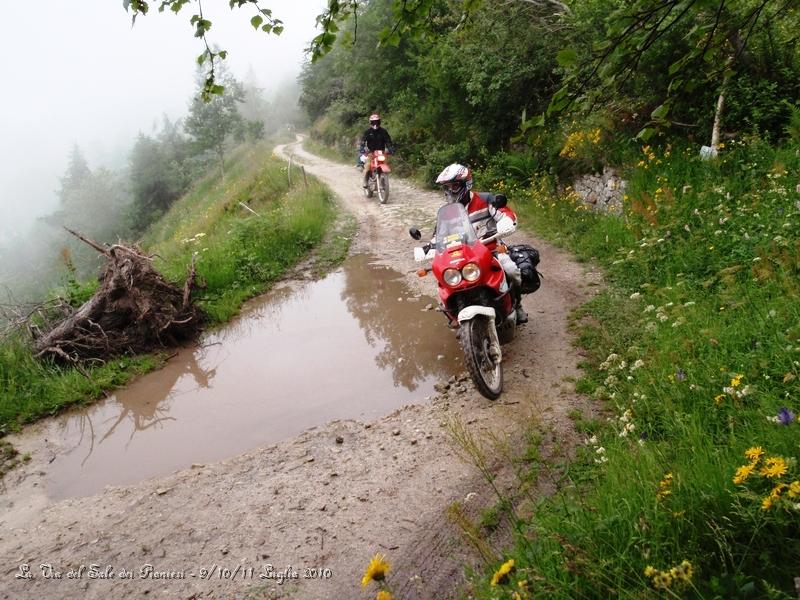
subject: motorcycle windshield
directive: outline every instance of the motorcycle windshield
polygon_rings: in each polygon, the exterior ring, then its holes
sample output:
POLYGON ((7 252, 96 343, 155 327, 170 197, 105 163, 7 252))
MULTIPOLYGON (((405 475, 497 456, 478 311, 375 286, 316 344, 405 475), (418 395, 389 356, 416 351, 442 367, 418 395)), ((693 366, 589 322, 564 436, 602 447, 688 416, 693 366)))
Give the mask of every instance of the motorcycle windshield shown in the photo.
POLYGON ((471 246, 477 242, 477 236, 473 227, 469 220, 468 214, 464 206, 458 202, 442 206, 439 210, 437 215, 436 236, 436 253, 441 253, 448 249, 462 244, 471 246))

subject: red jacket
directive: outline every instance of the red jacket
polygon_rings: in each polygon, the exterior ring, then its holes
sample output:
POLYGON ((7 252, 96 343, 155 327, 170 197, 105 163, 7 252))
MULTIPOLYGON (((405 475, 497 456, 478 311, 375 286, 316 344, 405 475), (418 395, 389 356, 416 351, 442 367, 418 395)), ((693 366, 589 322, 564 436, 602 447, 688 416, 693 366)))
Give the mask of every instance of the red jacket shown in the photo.
MULTIPOLYGON (((480 210, 488 208, 488 204, 480 196, 477 192, 471 191, 471 199, 467 207, 468 214, 471 214, 480 210)), ((507 206, 500 209, 498 211, 509 217, 516 223, 517 219, 516 214, 507 206)))

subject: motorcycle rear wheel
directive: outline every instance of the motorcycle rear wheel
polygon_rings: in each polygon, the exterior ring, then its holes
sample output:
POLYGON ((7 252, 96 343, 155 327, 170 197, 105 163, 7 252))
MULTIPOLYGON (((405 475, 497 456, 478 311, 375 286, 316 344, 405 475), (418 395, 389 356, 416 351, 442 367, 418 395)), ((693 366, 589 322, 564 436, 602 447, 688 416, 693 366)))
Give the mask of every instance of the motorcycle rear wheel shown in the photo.
POLYGON ((491 400, 495 400, 502 394, 503 380, 502 364, 493 360, 490 355, 489 350, 491 345, 489 329, 492 325, 491 319, 484 316, 477 316, 461 324, 460 338, 467 368, 476 387, 481 394, 491 400))
POLYGON ((379 199, 381 204, 385 204, 388 202, 389 194, 389 182, 388 175, 384 173, 379 175, 377 183, 377 190, 379 199))

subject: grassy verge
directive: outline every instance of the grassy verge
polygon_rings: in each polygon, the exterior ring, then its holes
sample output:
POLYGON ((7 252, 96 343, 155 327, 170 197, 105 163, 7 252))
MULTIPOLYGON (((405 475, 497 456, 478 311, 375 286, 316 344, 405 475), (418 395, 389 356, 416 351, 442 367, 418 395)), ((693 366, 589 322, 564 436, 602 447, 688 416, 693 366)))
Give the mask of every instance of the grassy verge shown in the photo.
POLYGON ((706 162, 695 157, 696 149, 643 149, 637 166, 627 169, 626 212, 620 219, 588 213, 569 193, 557 195, 545 178, 535 178, 531 185, 496 180, 497 187, 507 189, 524 222, 586 259, 595 259, 607 269, 608 288, 576 313, 574 325, 588 356, 578 389, 602 401, 608 419, 589 423, 574 415, 589 436, 576 459, 566 466, 559 494, 541 502, 532 518, 523 521, 517 543, 506 556, 514 561, 514 569, 491 584, 491 574, 474 579, 474 598, 606 598, 611 597, 794 598, 794 577, 800 576, 800 385, 800 151, 796 146, 774 149, 754 138, 725 149, 718 161, 706 162))
POLYGON ((310 137, 306 137, 303 142, 303 147, 309 152, 330 160, 346 164, 351 164, 355 165, 357 154, 355 148, 347 154, 339 148, 332 147, 310 137))
MULTIPOLYGON (((170 279, 182 285, 193 255, 197 261, 197 272, 203 287, 197 290, 195 300, 208 315, 210 323, 224 322, 238 311, 243 301, 263 291, 323 240, 335 214, 328 190, 310 177, 308 188, 296 177, 291 188, 288 183, 286 164, 269 156, 269 147, 265 144, 257 147, 242 148, 231 157, 224 180, 213 174, 201 182, 188 194, 173 205, 168 213, 147 232, 143 244, 147 251, 158 255, 156 267, 170 279), (245 210, 240 203, 247 204, 257 215, 245 210)), ((122 385, 135 376, 160 366, 164 358, 159 355, 121 357, 80 371, 37 360, 21 336, 5 339, 0 346, 0 435, 38 418, 55 413, 67 406, 96 399, 106 391, 122 385)), ((332 266, 346 254, 349 237, 346 233, 332 237, 322 253, 325 265, 332 266)), ((85 296, 92 286, 75 286, 73 297, 85 296)))

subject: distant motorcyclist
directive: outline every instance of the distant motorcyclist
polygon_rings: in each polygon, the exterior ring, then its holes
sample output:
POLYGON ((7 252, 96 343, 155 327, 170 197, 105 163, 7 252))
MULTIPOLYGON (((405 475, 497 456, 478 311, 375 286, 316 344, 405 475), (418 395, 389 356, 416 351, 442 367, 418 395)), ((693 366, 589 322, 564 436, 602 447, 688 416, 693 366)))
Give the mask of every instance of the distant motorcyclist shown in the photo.
MULTIPOLYGON (((359 164, 363 167, 364 161, 361 157, 367 153, 377 150, 392 153, 392 140, 387 130, 381 126, 381 119, 379 113, 372 113, 369 118, 370 127, 365 132, 362 137, 359 150, 359 164)), ((363 187, 368 188, 368 181, 369 173, 368 170, 365 174, 363 187)))
MULTIPOLYGON (((445 168, 437 177, 436 183, 442 186, 448 203, 460 202, 467 210, 468 215, 487 208, 490 216, 489 228, 503 236, 511 235, 516 229, 517 221, 516 214, 507 206, 498 209, 488 203, 486 199, 490 194, 482 194, 472 191, 473 181, 471 170, 461 164, 453 163, 445 168)), ((517 322, 521 324, 528 322, 528 316, 521 304, 521 273, 519 268, 506 253, 497 253, 496 257, 503 268, 514 290, 514 294, 517 305, 517 322)))

